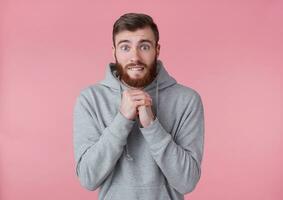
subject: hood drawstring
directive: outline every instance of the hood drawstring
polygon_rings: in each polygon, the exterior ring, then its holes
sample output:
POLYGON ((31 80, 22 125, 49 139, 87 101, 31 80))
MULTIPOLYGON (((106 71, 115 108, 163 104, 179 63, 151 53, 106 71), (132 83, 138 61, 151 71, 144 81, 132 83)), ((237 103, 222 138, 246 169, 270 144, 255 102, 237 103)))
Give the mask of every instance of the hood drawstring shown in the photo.
POLYGON ((159 114, 158 109, 159 104, 158 100, 159 94, 159 89, 158 78, 157 76, 156 83, 156 116, 158 119, 158 112, 159 114))
MULTIPOLYGON (((156 79, 156 116, 158 119, 158 106, 159 104, 158 99, 159 91, 158 76, 156 79)), ((128 146, 127 142, 126 145, 124 147, 124 153, 127 160, 132 161, 135 159, 130 155, 128 147, 128 146)), ((120 88, 119 86, 120 99, 121 98, 122 100, 122 87, 120 81, 119 83, 120 88)), ((138 120, 138 118, 135 119, 138 120)), ((137 120, 136 122, 138 123, 137 120)))

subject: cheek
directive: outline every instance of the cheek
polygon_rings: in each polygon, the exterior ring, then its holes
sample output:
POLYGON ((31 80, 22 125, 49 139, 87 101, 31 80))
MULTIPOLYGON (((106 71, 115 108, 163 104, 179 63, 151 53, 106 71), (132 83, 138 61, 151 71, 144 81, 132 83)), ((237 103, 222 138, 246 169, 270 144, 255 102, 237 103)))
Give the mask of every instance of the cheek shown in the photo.
POLYGON ((128 62, 129 58, 125 55, 120 55, 116 54, 116 57, 119 63, 124 64, 126 64, 128 62))
POLYGON ((148 63, 146 64, 151 64, 155 59, 156 54, 149 54, 151 55, 146 55, 148 56, 144 57, 144 60, 148 63))

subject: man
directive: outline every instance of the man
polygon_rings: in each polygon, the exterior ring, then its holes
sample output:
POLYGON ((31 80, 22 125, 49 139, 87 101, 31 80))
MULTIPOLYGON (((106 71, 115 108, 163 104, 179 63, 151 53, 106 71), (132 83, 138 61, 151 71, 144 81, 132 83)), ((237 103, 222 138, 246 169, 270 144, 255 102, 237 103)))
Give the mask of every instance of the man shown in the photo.
POLYGON ((175 200, 184 199, 184 194, 191 192, 199 181, 201 173, 201 162, 203 153, 204 125, 203 108, 200 96, 194 90, 179 84, 166 71, 161 61, 157 59, 160 51, 159 36, 158 28, 150 16, 143 14, 129 13, 120 17, 113 26, 113 53, 116 63, 110 63, 106 69, 106 76, 104 80, 81 91, 74 109, 74 146, 76 166, 76 173, 82 186, 89 190, 96 190, 99 186, 99 200, 133 200, 137 199, 146 200, 175 200))

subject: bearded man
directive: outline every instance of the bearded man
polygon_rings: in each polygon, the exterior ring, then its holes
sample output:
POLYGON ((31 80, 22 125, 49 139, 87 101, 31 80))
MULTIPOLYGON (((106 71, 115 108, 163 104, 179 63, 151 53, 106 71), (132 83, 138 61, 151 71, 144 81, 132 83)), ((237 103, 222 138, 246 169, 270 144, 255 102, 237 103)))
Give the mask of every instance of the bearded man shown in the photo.
POLYGON ((113 57, 116 61, 107 65, 105 79, 82 90, 77 99, 74 110, 74 149, 76 165, 76 173, 82 186, 89 190, 99 189, 98 199, 103 200, 179 200, 184 199, 184 195, 192 191, 196 187, 201 175, 201 163, 203 154, 204 132, 204 114, 202 102, 199 94, 194 90, 178 83, 174 78, 169 75, 159 57, 160 49, 158 28, 151 17, 145 14, 137 13, 129 13, 122 15, 113 25, 113 57))

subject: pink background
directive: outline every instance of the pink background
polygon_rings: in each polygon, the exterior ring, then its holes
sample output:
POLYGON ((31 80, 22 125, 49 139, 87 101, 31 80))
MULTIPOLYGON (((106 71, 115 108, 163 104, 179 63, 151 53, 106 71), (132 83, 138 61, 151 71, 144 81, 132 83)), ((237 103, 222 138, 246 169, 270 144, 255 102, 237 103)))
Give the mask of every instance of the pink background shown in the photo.
POLYGON ((159 27, 161 36, 161 59, 171 75, 175 77, 180 83, 196 89, 201 95, 204 103, 206 124, 205 149, 202 170, 202 177, 195 191, 187 195, 185 199, 196 200, 247 200, 283 200, 282 112, 283 44, 283 2, 278 0, 255 0, 177 1, 143 1, 135 2, 131 0, 114 1, 106 0, 101 1, 33 0, 18 1, 14 0, 1 0, 0 5, 0 151, 0 200, 33 199, 64 199, 73 200, 77 199, 92 200, 97 198, 97 191, 90 192, 80 186, 75 174, 72 140, 72 115, 75 99, 81 89, 104 78, 105 66, 112 60, 111 51, 111 32, 114 21, 125 12, 144 12, 152 15, 159 27))

